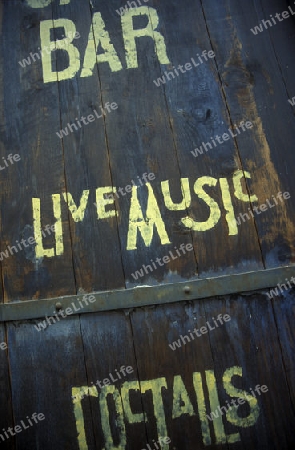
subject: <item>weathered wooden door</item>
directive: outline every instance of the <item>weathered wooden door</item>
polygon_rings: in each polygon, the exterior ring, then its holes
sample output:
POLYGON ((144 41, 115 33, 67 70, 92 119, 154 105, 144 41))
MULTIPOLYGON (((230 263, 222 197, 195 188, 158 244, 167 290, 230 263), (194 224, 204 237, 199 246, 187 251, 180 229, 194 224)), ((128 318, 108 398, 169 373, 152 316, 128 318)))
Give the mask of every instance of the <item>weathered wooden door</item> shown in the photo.
POLYGON ((294 146, 295 66, 294 54, 295 6, 280 0, 131 0, 1 0, 0 5, 0 147, 1 248, 0 361, 0 444, 4 449, 81 450, 125 450, 266 449, 287 450, 294 447, 294 416, 295 208, 294 146))

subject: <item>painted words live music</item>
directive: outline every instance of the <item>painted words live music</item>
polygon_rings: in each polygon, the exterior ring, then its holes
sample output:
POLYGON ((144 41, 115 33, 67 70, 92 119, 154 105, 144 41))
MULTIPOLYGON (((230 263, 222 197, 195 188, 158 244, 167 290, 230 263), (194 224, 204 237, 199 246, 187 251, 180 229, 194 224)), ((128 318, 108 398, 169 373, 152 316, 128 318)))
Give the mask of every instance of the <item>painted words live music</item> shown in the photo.
POLYGON ((173 199, 170 191, 172 181, 175 186, 175 180, 166 180, 159 182, 160 186, 154 187, 149 182, 142 186, 133 185, 126 191, 130 193, 130 197, 125 196, 116 200, 114 195, 110 198, 109 194, 117 192, 116 187, 106 186, 91 190, 87 189, 83 190, 79 198, 74 199, 70 192, 56 193, 52 194, 47 201, 36 197, 32 198, 32 210, 36 258, 51 257, 62 255, 64 251, 64 237, 65 230, 63 224, 66 220, 67 214, 65 207, 69 209, 71 220, 77 223, 84 221, 87 208, 95 208, 98 225, 102 221, 110 221, 120 217, 120 202, 127 202, 129 214, 126 241, 126 250, 137 250, 139 239, 143 241, 145 246, 150 247, 156 234, 161 245, 171 244, 171 238, 168 234, 162 215, 165 207, 171 214, 171 221, 173 221, 173 213, 180 211, 191 211, 190 215, 181 218, 181 226, 185 229, 197 232, 205 232, 214 228, 222 218, 227 227, 228 236, 234 236, 238 234, 238 226, 234 215, 242 210, 235 211, 233 203, 246 202, 249 210, 250 203, 259 201, 255 194, 249 195, 245 185, 245 177, 250 180, 251 176, 248 171, 236 170, 230 179, 222 177, 216 178, 209 176, 203 176, 195 180, 187 178, 180 178, 177 182, 179 193, 177 202, 173 199), (42 234, 42 223, 49 218, 42 220, 42 208, 48 210, 51 206, 55 233, 55 245, 49 249, 46 245, 46 238, 42 234), (139 194, 139 190, 144 190, 146 197, 145 201, 140 200, 143 196, 139 194), (199 212, 191 205, 197 203, 199 212), (203 220, 198 221, 194 219, 200 215, 203 220))

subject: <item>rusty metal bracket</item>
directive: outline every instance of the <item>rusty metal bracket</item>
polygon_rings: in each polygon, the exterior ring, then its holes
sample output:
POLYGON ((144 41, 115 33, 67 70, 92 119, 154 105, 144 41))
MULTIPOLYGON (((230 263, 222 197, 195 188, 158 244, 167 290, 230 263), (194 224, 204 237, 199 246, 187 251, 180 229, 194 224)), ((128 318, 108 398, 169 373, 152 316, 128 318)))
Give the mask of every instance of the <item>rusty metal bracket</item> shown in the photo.
POLYGON ((52 316, 61 310, 72 309, 72 313, 67 315, 67 316, 80 314, 139 307, 143 306, 172 303, 182 301, 201 299, 217 296, 272 288, 280 283, 284 283, 295 275, 295 265, 277 268, 211 278, 154 286, 145 286, 111 291, 93 292, 92 303, 83 301, 84 294, 75 295, 46 299, 23 301, 18 301, 0 305, 0 322, 41 318, 52 316))

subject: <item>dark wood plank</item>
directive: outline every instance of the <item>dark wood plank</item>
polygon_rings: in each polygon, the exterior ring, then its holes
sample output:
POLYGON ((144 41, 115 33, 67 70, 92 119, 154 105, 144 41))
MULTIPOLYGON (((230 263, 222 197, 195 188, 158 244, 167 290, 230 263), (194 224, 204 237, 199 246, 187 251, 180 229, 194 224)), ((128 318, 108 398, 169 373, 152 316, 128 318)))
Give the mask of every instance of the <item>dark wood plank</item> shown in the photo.
MULTIPOLYGON (((3 100, 3 63, 4 57, 3 53, 3 49, 0 45, 0 154, 5 156, 5 138, 3 134, 4 127, 5 121, 5 117, 3 100)), ((0 288, 0 303, 4 302, 3 284, 2 263, 0 263, 0 275, 1 279, 0 288)), ((0 24, 2 24, 3 20, 3 4, 0 4, 0 24)), ((1 175, 0 180, 0 192, 2 192, 4 188, 4 181, 1 175)), ((2 41, 2 26, 0 25, 0 35, 2 41)), ((0 231, 2 228, 1 213, 0 218, 0 231)), ((1 250, 2 248, 2 242, 1 230, 0 234, 1 250)))
MULTIPOLYGON (((219 273, 252 270, 263 267, 260 249, 254 223, 251 219, 244 227, 231 227, 226 219, 226 207, 222 199, 221 179, 226 179, 230 193, 224 195, 232 206, 232 218, 248 211, 250 200, 243 202, 235 198, 232 179, 235 172, 242 168, 236 140, 232 138, 219 145, 215 135, 223 136, 233 124, 229 116, 214 58, 197 58, 204 51, 208 52, 212 49, 200 2, 187 0, 181 2, 174 0, 169 3, 169 8, 163 2, 155 0, 153 3, 163 21, 163 30, 171 65, 162 67, 162 75, 172 72, 171 80, 166 82, 164 89, 174 134, 182 177, 190 177, 192 202, 189 212, 190 217, 199 222, 208 220, 209 209, 206 203, 195 195, 193 186, 197 179, 204 176, 215 178, 216 187, 205 186, 205 190, 217 202, 221 217, 217 224, 206 231, 193 231, 194 245, 198 260, 201 277, 211 276, 219 273), (203 142, 208 143, 209 151, 194 157, 190 151, 201 147, 203 142), (184 67, 185 63, 190 63, 191 69, 186 71, 184 67), (215 139, 216 148, 212 142, 211 136, 215 139), (193 61, 200 66, 195 68, 193 61), (178 68, 177 72, 172 68, 178 68)), ((154 86, 155 91, 160 90, 154 86)))
MULTIPOLYGON (((288 191, 291 195, 290 200, 282 202, 278 200, 278 206, 273 206, 263 213, 255 215, 264 260, 267 267, 294 263, 294 199, 292 195, 294 191, 294 178, 288 175, 288 168, 294 165, 293 137, 295 124, 294 117, 290 115, 290 106, 287 101, 284 81, 269 34, 265 32, 255 36, 251 31, 252 27, 260 22, 261 16, 257 14, 255 6, 261 3, 252 1, 245 4, 223 1, 217 3, 211 0, 203 3, 204 12, 213 48, 217 55, 216 60, 233 123, 248 119, 255 125, 251 134, 241 134, 238 139, 243 168, 253 174, 249 191, 257 195, 260 204, 282 192, 288 191)), ((281 7, 285 8, 285 1, 281 7)))
POLYGON ((0 403, 1 407, 0 424, 0 436, 1 448, 8 450, 15 450, 16 447, 14 437, 8 433, 8 438, 3 432, 3 430, 7 432, 8 428, 14 426, 14 420, 12 411, 12 407, 11 388, 9 368, 8 351, 10 351, 7 344, 6 333, 4 324, 0 324, 0 384, 1 388, 0 393, 0 403))
MULTIPOLYGON (((197 269, 203 277, 224 272, 238 272, 264 266, 260 256, 260 244, 268 266, 282 265, 292 261, 292 199, 256 217, 260 238, 259 243, 253 219, 241 224, 233 236, 229 229, 226 199, 232 198, 234 215, 247 213, 249 204, 234 197, 233 176, 236 170, 243 168, 252 176, 243 185, 245 199, 249 200, 248 190, 261 203, 280 190, 293 190, 292 177, 285 181, 281 180, 285 167, 295 162, 289 146, 285 160, 280 157, 282 138, 275 134, 274 122, 281 110, 279 128, 286 129, 285 137, 291 141, 293 119, 286 101, 286 82, 290 93, 290 74, 282 79, 280 69, 289 60, 282 58, 277 65, 278 46, 283 44, 282 34, 274 52, 268 32, 255 37, 250 33, 250 26, 261 8, 260 2, 253 2, 245 24, 240 9, 220 4, 207 10, 200 2, 192 4, 187 0, 181 6, 174 0, 167 9, 162 3, 155 1, 132 12, 139 15, 124 28, 125 19, 117 14, 120 2, 92 2, 72 0, 69 4, 61 5, 57 1, 44 8, 32 9, 24 2, 14 15, 14 2, 4 2, 4 37, 2 44, 3 55, 7 55, 9 44, 15 43, 5 66, 3 79, 5 130, 4 150, 12 147, 24 152, 20 163, 4 174, 2 196, 2 248, 32 234, 32 197, 41 198, 42 224, 54 222, 51 194, 61 197, 64 249, 59 256, 41 258, 37 265, 32 246, 4 260, 3 279, 9 284, 11 275, 16 273, 18 280, 6 294, 6 299, 37 297, 68 293, 78 290, 98 290, 124 286, 124 276, 127 286, 171 281, 196 277, 197 269), (55 38, 63 32, 57 23, 61 16, 73 22, 82 37, 75 42, 81 58, 80 67, 75 78, 44 83, 40 59, 23 69, 18 63, 40 40, 40 20, 56 19, 55 38), (152 197, 144 186, 138 188, 139 206, 131 206, 130 193, 117 199, 109 208, 118 211, 118 217, 99 219, 94 205, 96 188, 100 186, 124 187, 138 176, 153 171, 157 178, 151 183, 162 219, 162 238, 154 225, 153 240, 143 240, 131 219, 131 209, 137 216, 141 207, 143 217, 150 213, 147 206, 152 197), (108 63, 96 63, 89 76, 81 77, 91 20, 100 13, 120 62, 120 70, 112 72, 108 63), (159 16, 159 25, 156 32, 163 36, 170 64, 161 65, 151 37, 137 38, 138 68, 129 68, 126 61, 130 27, 143 28, 153 13, 159 16), (197 221, 208 219, 208 205, 194 193, 194 183, 203 176, 214 178, 216 185, 204 189, 217 202, 221 217, 212 229, 205 231, 191 231, 183 226, 185 215, 197 221), (195 159, 190 150, 216 135, 220 135, 242 119, 255 121, 253 129, 195 159), (157 88, 152 81, 204 50, 212 47, 217 55, 217 73, 214 60, 177 77, 157 88), (103 120, 87 125, 63 138, 63 146, 55 132, 106 102, 118 102, 119 107, 103 120), (74 221, 62 196, 71 194, 76 205, 80 204, 81 194, 90 189, 85 215, 74 221), (194 251, 158 267, 153 267, 154 258, 162 258, 183 244, 187 244, 194 240, 194 251), (188 197, 181 210, 166 207, 168 194, 163 194, 165 182, 169 182, 172 202, 182 201, 181 178, 189 181, 188 197), (257 84, 247 86, 260 51, 265 49, 271 61, 262 63, 257 70, 257 84), (272 105, 266 113, 257 100, 270 97, 276 85, 272 105), (239 34, 232 51, 230 39, 239 29, 239 34), (130 244, 131 228, 137 236, 135 244, 130 244), (246 105, 244 88, 252 100, 246 105), (143 276, 133 277, 135 270, 142 270, 143 276), (223 34, 227 36, 225 48, 221 44, 223 34), (248 52, 240 51, 240 43, 244 45, 248 52), (220 20, 219 17, 233 17, 233 20, 220 20), (106 253, 110 263, 104 264, 106 253), (54 175, 46 177, 49 169, 54 175), (263 181, 264 166, 267 176, 263 181), (13 111, 19 111, 18 120, 13 111), (152 267, 143 271, 143 265, 152 267)), ((61 71, 66 63, 65 51, 54 52, 53 66, 61 71)), ((53 235, 44 239, 46 249, 54 244, 53 235)), ((94 32, 93 51, 97 51, 99 35, 94 32)))
POLYGON ((294 346, 295 337, 294 330, 295 300, 295 296, 294 289, 284 291, 284 287, 282 285, 283 293, 279 293, 279 295, 274 295, 273 304, 277 330, 282 351, 282 355, 291 399, 294 409, 295 401, 295 369, 294 346))
POLYGON ((134 355, 133 336, 128 313, 119 312, 101 314, 85 315, 81 317, 81 329, 85 353, 85 362, 89 379, 96 385, 99 398, 93 405, 92 413, 95 426, 93 427, 95 436, 96 448, 123 448, 133 450, 144 448, 146 441, 146 428, 143 416, 143 410, 137 375, 137 362, 134 355), (133 371, 129 368, 129 374, 124 370, 130 366, 133 371), (106 395, 107 396, 108 407, 104 401, 106 395), (96 384, 98 380, 101 384, 96 384))
MULTIPOLYGON (((171 440, 171 448, 192 449, 192 441, 199 448, 214 448, 215 434, 205 414, 208 413, 208 397, 205 378, 205 371, 215 368, 211 353, 209 335, 198 338, 193 342, 188 342, 186 336, 190 337, 188 331, 206 324, 204 303, 200 301, 189 304, 177 304, 164 307, 146 308, 142 310, 136 310, 132 315, 135 350, 138 362, 138 370, 141 387, 145 386, 153 391, 143 394, 143 404, 148 418, 148 434, 149 442, 161 435, 169 436, 171 440), (174 346, 174 350, 169 346, 180 339, 180 347, 174 346), (155 421, 156 407, 158 412, 158 422, 155 421), (163 385, 161 390, 156 380, 163 385), (153 408, 152 395, 154 400, 155 410, 153 408)), ((221 435, 217 439, 220 448, 228 448, 222 444, 221 435)))
MULTIPOLYGON (((70 212, 68 214, 71 227, 71 235, 76 281, 79 288, 87 291, 113 289, 125 286, 120 254, 121 250, 118 234, 117 216, 102 219, 98 217, 95 192, 98 187, 112 186, 112 181, 110 173, 107 140, 105 134, 105 126, 103 118, 97 119, 93 110, 101 114, 100 108, 102 101, 98 75, 96 67, 91 77, 81 77, 81 71, 73 78, 58 83, 60 103, 61 124, 59 128, 65 128, 68 123, 74 123, 77 129, 63 138, 66 184, 67 193, 72 196, 76 205, 80 205, 81 196, 84 191, 89 191, 85 215, 74 220, 70 212), (79 128, 75 118, 86 117, 90 114, 94 115, 95 121, 87 124, 79 128)), ((53 5, 53 17, 58 27, 60 17, 73 21, 80 38, 73 40, 73 44, 78 50, 80 54, 80 64, 82 68, 89 35, 93 38, 91 26, 91 18, 94 11, 90 9, 88 1, 72 0, 68 5, 60 5, 57 1, 53 5)), ((58 56, 59 67, 63 68, 62 61, 67 52, 61 52, 58 56)), ((55 37, 61 39, 61 28, 56 28, 55 37)), ((119 110, 113 110, 110 115, 110 121, 113 115, 121 114, 119 110)), ((57 145, 61 140, 53 132, 57 145)), ((112 101, 119 100, 113 95, 112 101)), ((106 207, 107 210, 115 207, 106 207)))
MULTIPOLYGON (((206 302, 206 316, 208 320, 212 315, 212 310, 218 310, 221 314, 228 313, 232 318, 226 325, 210 333, 210 340, 216 378, 220 380, 219 374, 228 366, 239 366, 242 371, 242 377, 233 377, 233 385, 251 394, 251 388, 257 398, 259 409, 257 420, 251 427, 239 428, 241 443, 237 442, 235 448, 240 449, 249 448, 290 449, 294 444, 294 412, 286 379, 286 375, 280 343, 278 339, 277 328, 273 313, 272 304, 265 293, 261 292, 248 296, 238 295, 206 302), (258 394, 255 390, 257 385, 267 386, 268 392, 258 394)), ((217 382, 221 405, 225 405, 229 398, 225 391, 225 386, 217 382)), ((249 413, 249 407, 241 405, 238 411, 238 417, 247 417, 249 413)), ((225 429, 229 431, 234 427, 228 423, 229 415, 225 423, 225 429)), ((289 345, 293 345, 293 341, 289 341, 289 345)))
MULTIPOLYGON (((43 331, 37 331, 34 323, 8 324, 8 341, 10 352, 10 357, 12 385, 13 411, 16 425, 22 420, 27 424, 26 417, 30 417, 35 412, 45 414, 45 419, 23 431, 16 436, 17 448, 41 448, 45 450, 56 449, 75 450, 88 449, 84 446, 79 448, 78 439, 78 428, 81 432, 81 426, 77 427, 75 415, 75 405, 72 400, 72 387, 88 386, 88 380, 84 362, 83 346, 80 331, 79 317, 64 320, 50 325, 43 331)), ((86 396, 83 402, 83 411, 87 420, 87 447, 92 450, 96 448, 91 427, 91 397, 86 396)), ((77 403, 77 412, 81 404, 77 403)), ((80 425, 81 420, 77 420, 80 425)))
MULTIPOLYGON (((253 23, 253 25, 261 24, 261 19, 268 20, 273 16, 275 23, 271 20, 272 27, 266 21, 266 27, 268 28, 263 27, 263 34, 265 33, 269 35, 274 52, 281 71, 281 75, 285 85, 287 98, 288 99, 294 96, 294 81, 295 64, 293 56, 292 58, 293 48, 293 40, 295 32, 295 27, 294 16, 288 8, 289 5, 294 13, 294 3, 290 0, 283 2, 279 0, 271 0, 267 1, 263 0, 259 0, 255 2, 255 9, 257 12, 257 23, 253 23), (283 19, 281 13, 285 11, 289 12, 289 18, 283 19), (276 13, 279 13, 281 22, 275 17, 276 13)), ((259 40, 261 32, 256 34, 257 40, 259 40)), ((289 120, 289 121, 293 121, 291 114, 289 120)))
MULTIPOLYGON (((288 449, 294 445, 294 411, 292 407, 280 345, 278 340, 271 302, 266 300, 266 295, 257 293, 250 296, 237 296, 193 302, 187 305, 173 305, 137 311, 132 315, 135 349, 137 356, 140 381, 143 387, 143 380, 162 377, 167 381, 167 390, 163 389, 162 394, 168 435, 172 437, 172 444, 177 448, 192 449, 192 442, 200 448, 204 448, 202 442, 200 419, 200 413, 196 405, 196 395, 192 382, 193 372, 199 372, 203 382, 206 415, 224 405, 227 410, 231 399, 253 397, 250 402, 240 406, 238 411, 232 406, 231 416, 227 413, 209 422, 210 438, 213 449, 219 441, 235 449, 253 448, 288 449), (172 420, 172 407, 173 378, 179 373, 182 377, 186 391, 182 388, 182 394, 188 392, 195 416, 186 415, 172 420), (267 385, 268 391, 257 396, 257 402, 250 391, 258 385, 267 385), (189 330, 199 329, 203 326, 207 326, 207 334, 192 338, 189 330), (220 325, 218 314, 230 316, 230 320, 220 325), (180 346, 173 351, 167 344, 179 341, 180 346)), ((142 398, 148 415, 150 406, 150 398, 142 398)), ((149 436, 155 436, 156 431, 155 423, 149 426, 149 436)), ((184 412, 186 407, 180 403, 184 412)))
MULTIPOLYGON (((37 258, 34 245, 24 244, 19 248, 16 243, 34 236, 32 198, 40 198, 42 227, 56 223, 53 213, 53 194, 60 194, 65 188, 63 153, 61 143, 57 141, 54 131, 59 128, 59 101, 57 83, 43 84, 41 61, 34 55, 35 61, 23 68, 18 62, 37 52, 40 45, 40 21, 52 19, 51 6, 41 9, 31 9, 26 2, 4 1, 1 47, 4 60, 3 81, 1 91, 4 95, 3 104, 5 123, 2 133, 5 155, 18 153, 22 159, 10 168, 3 171, 4 182, 1 198, 2 250, 7 251, 9 256, 2 261, 5 296, 5 301, 21 299, 49 297, 76 293, 72 262, 71 244, 69 234, 65 233, 63 239, 63 250, 59 244, 59 256, 37 258), (12 256, 6 248, 8 246, 15 246, 16 250, 12 250, 12 256)), ((53 232, 48 236, 46 232, 43 244, 46 249, 55 248, 55 242, 53 232)), ((62 209, 62 228, 67 229, 67 216, 64 216, 65 208, 62 209)))
POLYGON ((288 450, 294 443, 294 411, 291 400, 292 386, 294 334, 291 329, 292 317, 290 313, 294 303, 287 295, 282 308, 277 305, 276 322, 273 315, 272 303, 265 292, 248 295, 238 295, 151 308, 138 309, 131 312, 131 325, 127 313, 119 312, 85 315, 80 318, 69 318, 49 326, 39 333, 32 322, 8 324, 8 340, 15 425, 35 411, 45 413, 46 420, 16 436, 18 448, 48 448, 100 449, 115 446, 128 449, 145 448, 160 437, 169 436, 171 445, 163 445, 163 450, 170 448, 189 450, 193 448, 232 448, 236 450, 252 447, 288 450), (239 397, 246 399, 247 404, 210 420, 210 413, 239 397), (254 398, 253 391, 257 385, 267 385, 268 391, 254 398), (118 377, 121 366, 130 366, 135 370, 127 376, 118 377), (253 397, 249 404, 245 393, 253 397), (219 314, 224 319, 221 325, 219 314))
MULTIPOLYGON (((152 194, 148 195, 147 186, 140 186, 137 176, 141 178, 144 173, 155 173, 155 179, 151 184, 162 220, 157 221, 158 230, 154 225, 153 237, 150 243, 146 232, 146 243, 142 238, 138 230, 136 242, 130 239, 133 228, 135 233, 134 221, 140 222, 140 208, 133 205, 132 210, 135 217, 130 216, 132 194, 128 193, 118 199, 120 225, 119 229, 122 257, 127 286, 146 284, 155 284, 159 282, 170 282, 196 276, 197 267, 194 252, 188 252, 182 257, 161 266, 148 268, 141 278, 135 280, 131 275, 145 265, 152 265, 151 259, 167 256, 176 247, 193 242, 190 231, 184 231, 178 222, 186 215, 186 211, 169 211, 165 206, 160 182, 167 180, 171 181, 173 202, 182 202, 182 195, 180 181, 180 172, 164 94, 162 89, 156 90, 152 82, 147 83, 147 73, 150 80, 161 75, 152 37, 143 37, 136 39, 138 62, 138 68, 127 68, 126 53, 122 31, 121 19, 116 11, 122 3, 117 0, 93 2, 94 10, 98 8, 107 24, 107 29, 122 65, 122 70, 112 73, 108 64, 104 63, 98 65, 103 102, 118 102, 118 114, 106 115, 106 130, 110 153, 110 162, 112 177, 115 186, 124 187, 131 184, 131 180, 137 181, 137 190, 140 207, 147 225, 157 218, 147 204, 152 199, 152 194), (159 228, 162 224, 162 231, 159 237, 159 228)), ((149 19, 149 15, 144 14, 133 19, 134 28, 145 28, 149 19)), ((164 23, 160 15, 158 31, 162 32, 164 23)), ((130 42, 126 29, 125 34, 125 41, 130 42)))

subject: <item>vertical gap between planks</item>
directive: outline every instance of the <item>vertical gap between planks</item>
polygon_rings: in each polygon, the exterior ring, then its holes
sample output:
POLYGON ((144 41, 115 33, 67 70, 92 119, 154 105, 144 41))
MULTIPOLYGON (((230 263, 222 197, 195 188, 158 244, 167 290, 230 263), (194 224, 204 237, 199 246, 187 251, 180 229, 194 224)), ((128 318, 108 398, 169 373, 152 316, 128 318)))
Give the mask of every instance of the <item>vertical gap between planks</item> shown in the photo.
MULTIPOLYGON (((211 320, 208 317, 208 313, 206 305, 209 305, 211 299, 207 299, 207 303, 205 299, 202 302, 202 307, 204 311, 207 324, 207 320, 211 320)), ((208 336, 209 344, 211 352, 211 356, 213 363, 213 371, 216 366, 216 362, 214 359, 214 355, 212 349, 212 343, 210 333, 208 333, 208 336)), ((210 427, 210 423, 209 425, 211 441, 212 441, 212 422, 210 422, 211 424, 211 429, 210 427)), ((209 409, 209 414, 211 410, 211 405, 210 400, 207 400, 207 405, 209 405, 210 411, 209 409)), ((223 449, 223 445, 226 445, 227 450, 229 450, 228 442, 225 443, 227 444, 221 444, 223 449)), ((205 383, 206 389, 209 395, 209 388, 207 384, 208 383, 205 383)), ((215 431, 213 434, 214 438, 215 439, 216 439, 215 435, 215 431)), ((216 443, 214 444, 211 443, 211 445, 217 445, 216 443)), ((224 302, 227 300, 221 300, 221 302, 224 301, 224 302)), ((206 399, 205 401, 205 408, 206 406, 206 399)), ((222 422, 223 422, 222 418, 223 416, 221 418, 222 422)), ((217 390, 217 386, 216 384, 216 388, 217 390)), ((214 374, 215 376, 215 371, 214 374)), ((203 377, 205 376, 204 374, 203 377)), ((203 379, 202 382, 203 384, 203 379)))
MULTIPOLYGON (((173 123, 168 104, 166 92, 166 86, 162 85, 161 88, 163 88, 163 95, 166 107, 166 111, 169 125, 171 132, 175 155, 180 178, 181 178, 181 171, 180 167, 176 141, 175 139, 175 135, 173 127, 173 123)), ((189 217, 189 208, 186 202, 186 198, 181 181, 180 186, 182 194, 186 207, 186 212, 189 217)), ((198 271, 198 260, 194 244, 193 246, 193 250, 195 258, 196 269, 196 273, 199 278, 198 271)), ((163 75, 163 73, 159 58, 157 62, 161 74, 163 75)), ((187 234, 190 234, 192 244, 194 243, 193 232, 191 231, 187 234)), ((154 45, 155 51, 158 57, 158 50, 156 45, 154 45)), ((149 13, 149 19, 152 25, 153 25, 151 17, 149 13)), ((154 27, 152 27, 153 35, 154 37, 154 27)), ((154 39, 154 44, 156 41, 155 36, 154 39)))
MULTIPOLYGON (((0 106, 0 127, 4 130, 6 126, 4 114, 4 68, 3 63, 0 72, 0 91, 1 95, 0 106)), ((2 291, 3 296, 2 303, 5 303, 5 289, 3 269, 2 261, 1 259, 0 267, 0 271, 2 291)), ((3 4, 4 3, 0 2, 0 25, 1 45, 3 42, 3 32, 2 28, 3 18, 3 4)), ((0 239, 0 248, 2 248, 2 224, 1 215, 0 217, 0 228, 1 232, 0 239)), ((0 59, 2 63, 4 59, 3 49, 3 46, 1 46, 1 50, 0 59)), ((2 144, 1 142, 1 146, 2 148, 2 144)))
POLYGON ((128 310, 125 314, 129 319, 132 337, 132 344, 134 352, 134 356, 136 364, 136 371, 139 385, 140 399, 144 420, 145 429, 145 433, 147 442, 148 442, 148 434, 147 425, 146 427, 147 420, 146 413, 144 407, 142 394, 141 387, 141 381, 139 373, 138 362, 134 337, 134 334, 132 321, 131 314, 136 314, 136 309, 132 309, 134 310, 128 310))
MULTIPOLYGON (((70 253, 71 251, 71 258, 73 270, 73 274, 76 294, 77 294, 77 282, 76 278, 74 258, 73 251, 73 242, 71 222, 70 213, 68 206, 67 209, 67 216, 68 220, 67 227, 69 231, 69 234, 71 246, 70 253)), ((55 56, 55 66, 57 74, 57 81, 56 79, 59 104, 59 115, 60 129, 62 129, 62 125, 61 106, 61 97, 59 81, 58 77, 57 64, 57 60, 55 56)), ((68 196, 68 192, 66 172, 65 165, 65 154, 63 137, 62 136, 61 143, 62 154, 63 164, 63 169, 65 189, 67 198, 68 196)), ((54 25, 53 8, 52 4, 51 3, 52 21, 54 33, 54 37, 56 38, 56 34, 54 25)))
MULTIPOLYGON (((267 29, 268 35, 270 40, 274 55, 275 58, 280 72, 281 74, 282 81, 286 90, 287 98, 293 97, 292 96, 288 91, 287 85, 285 81, 284 74, 281 67, 275 47, 274 42, 271 35, 270 30, 271 29, 267 29)), ((261 10, 264 12, 265 10, 262 4, 261 0, 260 1, 261 10)), ((253 8, 257 13, 256 3, 255 1, 254 3, 254 8, 253 8)), ((295 113, 293 109, 293 107, 291 107, 294 116, 295 113)), ((257 18, 259 22, 259 19, 258 14, 257 14, 257 18)))
POLYGON ((290 401, 294 415, 295 415, 295 406, 292 399, 291 390, 289 383, 285 361, 283 349, 281 342, 276 314, 276 312, 274 306, 274 299, 271 299, 271 303, 273 315, 276 331, 278 341, 280 350, 281 350, 281 355, 282 365, 284 369, 285 380, 286 382, 287 388, 289 393, 290 401))
MULTIPOLYGON (((119 210, 118 207, 117 199, 115 199, 115 204, 114 202, 116 214, 116 229, 118 238, 118 242, 120 249, 120 257, 123 275, 124 277, 124 286, 126 290, 126 278, 125 269, 123 261, 123 250, 119 232, 118 219, 119 210)), ((114 184, 112 175, 111 166, 110 150, 108 138, 107 134, 106 121, 104 114, 102 114, 102 119, 103 119, 105 139, 106 149, 108 160, 109 174, 112 187, 114 189, 114 184)), ((91 20, 91 31, 92 31, 95 48, 95 53, 97 50, 97 45, 94 32, 93 25, 92 4, 92 0, 89 0, 89 5, 91 20)), ((103 105, 103 100, 102 85, 100 77, 98 63, 95 64, 97 73, 100 93, 100 97, 101 105, 103 105)))
MULTIPOLYGON (((12 373, 10 361, 9 352, 10 347, 8 344, 8 329, 9 323, 5 323, 3 324, 6 341, 7 347, 6 352, 7 362, 8 374, 8 378, 10 394, 11 414, 12 420, 15 428, 16 422, 14 414, 13 402, 12 383, 12 373)), ((13 448, 16 449, 16 441, 14 437, 13 440, 13 448)), ((12 326, 16 326, 13 324, 9 325, 12 326)))
MULTIPOLYGON (((86 361, 84 341, 83 336, 81 322, 81 315, 79 314, 77 318, 79 322, 80 338, 81 336, 82 348, 83 358, 85 370, 87 384, 88 390, 88 401, 89 403, 91 416, 92 426, 91 428, 93 436, 93 441, 95 445, 97 449, 95 430, 94 432, 95 426, 94 415, 92 410, 92 406, 91 397, 89 394, 89 380, 86 361)), ((87 437, 85 432, 86 444, 87 442, 87 437)), ((84 427, 84 432, 85 430, 85 425, 84 427)), ((82 403, 81 406, 82 408, 82 403)), ((88 450, 88 445, 87 448, 88 450)))
MULTIPOLYGON (((261 256, 261 258, 264 269, 266 269, 266 264, 263 256, 262 247, 259 237, 258 229, 256 221, 255 216, 253 213, 253 206, 249 196, 251 196, 247 180, 245 176, 244 171, 242 160, 239 149, 238 143, 235 137, 233 138, 235 145, 240 165, 244 175, 244 179, 247 191, 247 194, 249 199, 249 203, 252 213, 254 216, 254 225, 261 256)), ((221 93, 222 97, 223 97, 231 127, 233 128, 233 122, 231 116, 226 94, 223 83, 222 78, 220 74, 218 64, 215 57, 214 59, 218 78, 220 83, 221 93)), ((200 0, 201 7, 206 29, 207 31, 208 37, 212 50, 214 50, 214 46, 212 41, 211 36, 207 22, 203 4, 203 0, 200 0)))

